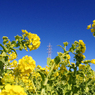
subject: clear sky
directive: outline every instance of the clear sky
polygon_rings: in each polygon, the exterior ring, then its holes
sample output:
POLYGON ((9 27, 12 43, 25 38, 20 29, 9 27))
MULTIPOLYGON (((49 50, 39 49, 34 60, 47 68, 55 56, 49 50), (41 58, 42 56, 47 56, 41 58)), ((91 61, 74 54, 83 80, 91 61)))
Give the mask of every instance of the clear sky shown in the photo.
MULTIPOLYGON (((52 46, 52 59, 56 57, 54 56, 57 56, 57 52, 63 52, 63 50, 59 47, 56 45, 63 45, 63 42, 68 41, 69 43, 67 50, 69 49, 72 43, 74 43, 75 40, 83 40, 86 45, 86 50, 84 54, 85 55, 87 60, 94 59, 95 59, 95 39, 90 31, 90 30, 85 29, 87 28, 87 25, 92 24, 92 22, 95 18, 95 0, 0 0, 0 43, 2 43, 2 37, 5 36, 9 37, 9 38, 11 41, 15 39, 14 36, 18 35, 17 34, 21 36, 22 31, 20 30, 25 29, 29 32, 37 34, 41 39, 41 43, 40 47, 36 50, 29 52, 24 51, 26 50, 21 51, 17 51, 18 55, 18 59, 19 59, 26 55, 32 56, 35 61, 36 61, 36 65, 41 65, 42 67, 46 66, 47 58, 48 57, 47 50, 47 46, 48 46, 50 42, 52 46)), ((95 65, 91 65, 91 67, 94 71, 95 69, 95 65)), ((71 62, 73 62, 73 58, 71 54, 71 62)))

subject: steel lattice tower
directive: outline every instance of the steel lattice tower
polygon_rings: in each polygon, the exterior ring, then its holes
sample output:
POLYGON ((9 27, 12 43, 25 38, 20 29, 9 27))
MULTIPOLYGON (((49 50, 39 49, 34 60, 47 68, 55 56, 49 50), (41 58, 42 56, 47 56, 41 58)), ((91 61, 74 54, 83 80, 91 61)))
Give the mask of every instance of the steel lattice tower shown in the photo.
POLYGON ((51 49, 52 45, 51 47, 50 42, 48 46, 47 45, 48 49, 47 48, 48 52, 48 58, 51 58, 51 56, 52 50, 51 52, 52 48, 51 49))

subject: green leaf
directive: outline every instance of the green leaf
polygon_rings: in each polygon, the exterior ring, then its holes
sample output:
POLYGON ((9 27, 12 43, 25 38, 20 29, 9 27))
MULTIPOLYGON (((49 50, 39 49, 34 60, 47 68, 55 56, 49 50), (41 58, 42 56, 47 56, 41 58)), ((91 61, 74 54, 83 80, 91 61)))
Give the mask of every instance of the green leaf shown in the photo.
POLYGON ((57 65, 60 61, 60 57, 58 56, 56 56, 54 60, 57 65))
POLYGON ((16 44, 16 42, 14 41, 12 41, 11 44, 16 44))

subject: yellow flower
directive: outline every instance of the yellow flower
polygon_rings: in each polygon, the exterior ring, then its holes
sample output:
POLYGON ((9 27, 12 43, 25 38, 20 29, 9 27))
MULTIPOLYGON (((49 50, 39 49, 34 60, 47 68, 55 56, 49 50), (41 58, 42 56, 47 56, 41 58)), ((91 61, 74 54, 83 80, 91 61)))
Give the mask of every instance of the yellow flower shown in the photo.
POLYGON ((7 42, 10 44, 11 44, 11 41, 7 42))
POLYGON ((92 58, 91 63, 95 64, 95 59, 93 59, 92 58))
POLYGON ((57 64, 59 65, 55 65, 53 69, 54 70, 59 69, 57 68, 61 65, 57 64))
POLYGON ((85 55, 84 55, 81 53, 78 54, 78 56, 83 57, 84 60, 86 58, 85 55))
POLYGON ((66 55, 68 60, 69 58, 70 60, 70 55, 69 54, 66 55))
POLYGON ((86 48, 85 44, 84 44, 83 40, 79 40, 79 45, 81 45, 80 51, 83 53, 85 52, 86 48))
POLYGON ((28 34, 28 39, 33 39, 33 35, 30 31, 28 34))
POLYGON ((39 41, 40 39, 38 35, 37 34, 33 34, 33 40, 39 41))
POLYGON ((51 62, 54 63, 54 59, 52 59, 51 62))
POLYGON ((6 88, 1 91, 3 92, 0 92, 0 95, 28 95, 23 91, 25 90, 21 87, 17 85, 12 85, 8 84, 4 87, 6 88))
POLYGON ((93 29, 95 27, 95 23, 93 23, 92 25, 93 29))
POLYGON ((67 67, 66 69, 65 65, 62 64, 60 68, 62 70, 63 70, 67 71, 67 67))
POLYGON ((95 29, 91 29, 91 32, 94 32, 95 30, 95 29))
POLYGON ((95 20, 93 20, 93 23, 95 23, 95 20))
POLYGON ((33 47, 34 45, 37 49, 39 47, 41 42, 39 41, 33 40, 32 45, 33 43, 33 47))
POLYGON ((43 67, 43 68, 40 69, 43 71, 47 70, 43 67))
POLYGON ((37 67, 37 68, 41 69, 42 68, 39 64, 37 67))
POLYGON ((15 52, 11 52, 13 53, 9 55, 9 60, 13 60, 16 59, 17 56, 15 52))
POLYGON ((91 28, 91 24, 87 26, 87 29, 90 29, 91 28))
POLYGON ((28 46, 30 50, 31 51, 33 47, 33 45, 28 45, 28 46))
POLYGON ((12 86, 9 84, 8 83, 5 87, 6 90, 8 90, 12 89, 12 86))
POLYGON ((84 40, 79 40, 79 44, 84 45, 85 45, 83 41, 84 40))
MULTIPOLYGON (((29 40, 27 41, 29 45, 28 44, 28 48, 31 50, 29 51, 37 49, 40 45, 41 41, 40 43, 40 39, 38 35, 36 34, 34 34, 30 32, 29 33, 25 30, 22 30, 23 34, 24 33, 26 34, 23 36, 27 36, 29 40), (31 44, 32 42, 32 46, 31 44)), ((25 46, 25 50, 28 51, 26 46, 24 45, 25 46)))
POLYGON ((85 65, 79 64, 79 69, 82 69, 82 71, 85 67, 85 65))
POLYGON ((15 59, 13 62, 14 67, 18 66, 17 65, 17 61, 15 59))
POLYGON ((54 77, 57 77, 59 74, 57 71, 54 75, 54 77))
POLYGON ((48 75, 49 71, 46 70, 45 74, 48 75))
POLYGON ((30 55, 29 58, 27 55, 25 56, 21 59, 20 59, 18 64, 18 68, 22 73, 26 73, 27 74, 33 72, 34 68, 36 67, 35 62, 30 55))
POLYGON ((22 30, 22 33, 28 34, 29 33, 25 30, 22 30))

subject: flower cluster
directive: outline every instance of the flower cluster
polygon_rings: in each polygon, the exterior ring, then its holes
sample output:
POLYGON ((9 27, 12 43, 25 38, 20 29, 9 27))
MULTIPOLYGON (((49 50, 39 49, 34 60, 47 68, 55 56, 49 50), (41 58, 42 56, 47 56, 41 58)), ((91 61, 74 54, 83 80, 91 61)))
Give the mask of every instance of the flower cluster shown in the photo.
POLYGON ((83 54, 85 52, 86 48, 85 44, 84 44, 83 40, 79 40, 79 46, 80 44, 79 49, 83 54))
POLYGON ((93 59, 92 58, 91 63, 95 64, 95 59, 93 59))
POLYGON ((56 52, 58 53, 58 57, 59 56, 63 59, 60 61, 65 61, 63 62, 67 65, 68 64, 70 64, 70 58, 71 58, 69 54, 68 53, 56 52))
POLYGON ((24 88, 28 90, 29 92, 33 92, 34 90, 33 84, 31 80, 31 79, 28 78, 28 76, 24 76, 20 78, 20 82, 21 80, 23 84, 24 82, 24 88))
POLYGON ((39 64, 37 67, 37 69, 38 69, 45 74, 48 75, 49 71, 50 68, 47 66, 42 68, 39 64))
POLYGON ((87 29, 90 29, 91 28, 91 32, 92 32, 94 37, 95 37, 95 20, 93 20, 92 29, 91 26, 91 24, 87 26, 87 29))
POLYGON ((56 64, 53 69, 53 70, 57 70, 60 66, 59 64, 56 64))
MULTIPOLYGON (((79 92, 77 94, 79 95, 80 93, 82 94, 80 95, 85 94, 81 92, 88 92, 84 90, 88 90, 89 88, 93 88, 92 92, 93 91, 95 91, 95 86, 92 87, 91 85, 93 84, 95 84, 95 72, 93 71, 88 63, 92 63, 95 64, 95 59, 89 60, 84 60, 86 57, 82 54, 85 52, 86 48, 85 44, 84 44, 83 40, 75 41, 71 48, 70 48, 67 52, 66 47, 68 44, 68 42, 63 42, 64 46, 63 48, 60 44, 59 46, 64 50, 64 53, 60 52, 58 52, 58 57, 57 55, 54 59, 48 58, 47 61, 47 66, 42 68, 39 64, 36 68, 35 62, 32 57, 27 55, 18 61, 18 65, 16 60, 13 60, 17 58, 16 51, 14 50, 18 50, 18 49, 13 49, 13 47, 19 47, 19 49, 20 50, 24 49, 28 52, 27 48, 29 48, 31 50, 29 51, 37 49, 40 45, 40 39, 38 35, 36 34, 31 33, 25 30, 22 30, 23 34, 22 37, 17 35, 15 38, 16 41, 8 42, 8 37, 3 37, 4 41, 3 42, 7 47, 0 45, 4 48, 4 52, 0 56, 2 62, 0 63, 4 63, 5 64, 0 64, 0 70, 2 70, 0 78, 1 81, 0 82, 2 86, 0 86, 0 90, 2 90, 0 93, 0 95, 42 95, 46 94, 61 95, 66 94, 66 95, 70 94, 74 95, 75 94, 74 90, 75 91, 79 92), (70 55, 70 52, 74 54, 74 61, 77 61, 74 63, 70 62, 71 55, 70 57, 69 53, 70 55), (4 65, 12 68, 10 69, 5 68, 3 72, 3 70, 1 67, 5 66, 4 65), (67 70, 67 67, 69 67, 69 70, 67 70), (85 87, 85 85, 84 82, 87 83, 85 87), (6 57, 5 55, 8 53, 8 54, 6 57), (4 58, 5 61, 2 61, 3 59, 4 58), (7 42, 9 43, 7 45, 6 42, 7 42), (82 87, 80 90, 79 87, 82 87), (6 60, 8 61, 10 62, 6 62, 6 60), (27 39, 24 38, 27 37, 27 39), (6 48, 10 47, 9 48, 9 49, 6 48), (78 70, 76 69, 79 68, 78 70), (91 84, 90 86, 89 83, 91 84)), ((95 27, 95 21, 94 19, 91 31, 94 31, 95 27)), ((91 25, 89 25, 87 29, 90 29, 91 25)), ((91 92, 90 90, 88 94, 91 92)), ((95 94, 94 92, 93 95, 95 94)))
POLYGON ((59 71, 55 72, 53 76, 56 77, 60 74, 57 72, 59 71))
POLYGON ((67 71, 67 67, 66 69, 65 65, 62 64, 60 68, 60 71, 62 75, 65 71, 67 71))
POLYGON ((5 90, 4 88, 0 94, 1 95, 28 95, 23 91, 25 90, 21 87, 17 85, 12 85, 8 84, 5 86, 5 90))
POLYGON ((34 68, 36 67, 35 62, 32 58, 33 57, 27 55, 25 56, 21 59, 19 61, 18 65, 15 69, 15 70, 18 69, 18 71, 19 71, 23 74, 28 74, 32 72, 33 72, 34 68))
POLYGON ((85 67, 85 65, 79 64, 79 70, 81 70, 82 68, 82 71, 85 67))
POLYGON ((12 67, 16 67, 17 65, 17 61, 16 60, 12 60, 14 61, 10 63, 11 67, 12 69, 12 67))
POLYGON ((13 83, 14 83, 15 77, 11 74, 5 73, 2 79, 1 80, 2 84, 13 83))
MULTIPOLYGON (((28 37, 29 41, 28 39, 28 45, 29 43, 28 48, 31 50, 29 51, 37 49, 40 45, 41 41, 40 43, 40 39, 38 35, 36 34, 34 34, 30 32, 29 33, 25 30, 22 30, 22 32, 26 34, 23 35, 26 37, 28 37)), ((25 47, 25 44, 24 45, 25 47)))
POLYGON ((17 56, 15 52, 13 52, 9 55, 9 59, 10 61, 13 60, 17 58, 17 56))

